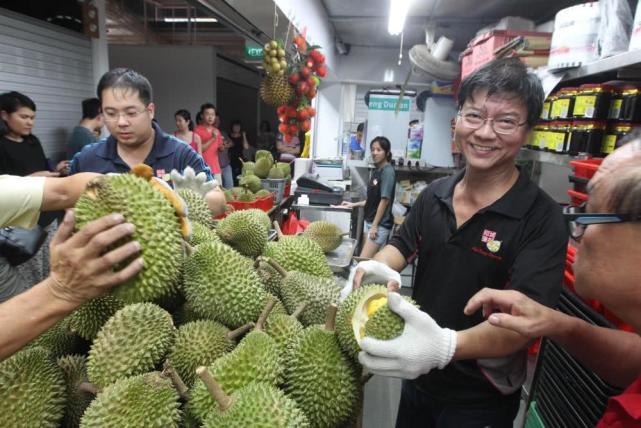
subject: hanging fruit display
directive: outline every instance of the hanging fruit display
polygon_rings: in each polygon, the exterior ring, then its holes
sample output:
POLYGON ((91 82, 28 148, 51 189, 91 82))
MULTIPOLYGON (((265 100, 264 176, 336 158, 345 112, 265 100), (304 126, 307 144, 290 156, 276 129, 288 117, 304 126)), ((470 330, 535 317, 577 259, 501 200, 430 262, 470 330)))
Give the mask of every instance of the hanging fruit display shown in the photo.
POLYGON ((293 53, 291 63, 287 62, 286 54, 288 47, 280 41, 273 40, 266 44, 263 53, 263 65, 267 74, 261 83, 260 90, 261 98, 268 104, 276 107, 280 123, 278 128, 286 142, 290 142, 299 132, 308 132, 311 128, 311 120, 315 114, 315 109, 311 107, 311 102, 316 96, 322 78, 326 76, 327 71, 325 63, 325 57, 320 50, 320 46, 308 45, 303 35, 298 35, 293 38, 291 48, 293 53))

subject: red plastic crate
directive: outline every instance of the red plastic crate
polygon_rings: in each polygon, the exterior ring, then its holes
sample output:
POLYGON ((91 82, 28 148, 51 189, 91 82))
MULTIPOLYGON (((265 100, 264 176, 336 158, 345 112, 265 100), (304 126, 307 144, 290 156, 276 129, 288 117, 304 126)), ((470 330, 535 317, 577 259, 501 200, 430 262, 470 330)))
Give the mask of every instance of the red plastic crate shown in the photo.
POLYGON ((273 193, 268 196, 262 198, 258 198, 255 203, 256 207, 257 208, 262 210, 266 212, 270 210, 273 207, 274 203, 274 195, 273 193))
POLYGON ((575 206, 579 206, 588 201, 588 195, 584 193, 578 192, 573 190, 569 190, 567 191, 571 199, 571 205, 575 206))
POLYGON ((291 192, 291 180, 288 180, 286 184, 285 183, 284 193, 283 197, 286 198, 290 196, 291 192))
POLYGON ((256 203, 257 205, 257 201, 251 202, 247 202, 233 201, 229 203, 234 207, 235 210, 243 210, 253 208, 257 208, 256 203))
POLYGON ((599 167, 603 160, 602 158, 594 158, 590 159, 580 160, 575 160, 568 162, 574 169, 574 176, 587 179, 591 179, 599 167))

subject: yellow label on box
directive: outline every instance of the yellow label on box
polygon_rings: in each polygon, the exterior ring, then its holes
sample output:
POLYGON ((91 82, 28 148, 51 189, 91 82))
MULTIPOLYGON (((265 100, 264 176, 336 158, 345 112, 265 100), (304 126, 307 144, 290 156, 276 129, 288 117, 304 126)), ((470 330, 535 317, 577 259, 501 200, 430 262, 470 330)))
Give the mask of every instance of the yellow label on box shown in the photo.
POLYGON ((540 118, 546 120, 549 118, 550 108, 550 103, 549 101, 545 101, 541 112, 540 118))
POLYGON ((550 117, 552 119, 561 117, 562 118, 566 118, 568 113, 570 103, 570 99, 559 99, 554 101, 551 108, 550 117))
POLYGON ((613 152, 616 144, 617 139, 617 135, 615 134, 607 134, 604 138, 602 143, 602 147, 601 149, 602 153, 608 153, 608 154, 613 152))
POLYGON ((608 119, 618 119, 620 114, 623 100, 621 99, 615 99, 611 101, 610 107, 608 115, 608 119))
POLYGON ((574 109, 574 116, 577 116, 593 118, 594 116, 594 110, 596 103, 597 97, 593 95, 588 96, 577 96, 576 99, 574 109))

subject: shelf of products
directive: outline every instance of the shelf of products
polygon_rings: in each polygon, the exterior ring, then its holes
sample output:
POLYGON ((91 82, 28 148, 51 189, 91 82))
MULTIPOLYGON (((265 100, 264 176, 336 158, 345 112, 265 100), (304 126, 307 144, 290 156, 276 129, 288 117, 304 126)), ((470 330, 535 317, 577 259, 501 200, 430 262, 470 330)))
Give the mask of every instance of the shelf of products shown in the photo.
POLYGON ((583 78, 604 73, 613 72, 625 68, 641 68, 641 50, 632 51, 626 52, 583 65, 579 67, 566 71, 565 75, 560 83, 583 78))

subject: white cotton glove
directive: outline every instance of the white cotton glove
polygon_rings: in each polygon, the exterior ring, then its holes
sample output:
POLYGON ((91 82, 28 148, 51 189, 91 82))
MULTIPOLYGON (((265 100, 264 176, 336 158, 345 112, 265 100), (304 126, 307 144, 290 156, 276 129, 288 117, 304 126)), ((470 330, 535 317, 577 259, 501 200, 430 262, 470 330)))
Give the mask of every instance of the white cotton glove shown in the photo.
POLYGON ((340 299, 341 302, 353 291, 354 287, 353 283, 356 273, 360 268, 364 273, 360 282, 359 286, 367 284, 382 284, 387 285, 391 281, 395 281, 398 285, 399 288, 401 284, 401 278, 400 273, 392 269, 385 264, 375 260, 360 261, 355 267, 353 267, 343 289, 341 290, 340 299))
POLYGON ((170 174, 174 189, 176 190, 183 189, 189 189, 195 191, 204 197, 209 191, 219 186, 219 184, 215 179, 208 181, 205 173, 203 172, 196 174, 192 167, 186 167, 183 174, 179 173, 176 169, 173 169, 170 174))
POLYGON ((362 350, 359 354, 359 362, 372 373, 384 376, 410 379, 414 379, 421 375, 426 374, 435 368, 442 369, 452 360, 457 344, 457 333, 450 329, 440 327, 430 316, 402 298, 398 293, 390 292, 388 296, 388 304, 391 310, 403 318, 405 322, 403 333, 398 337, 391 340, 381 340, 365 337, 360 344, 362 350))

